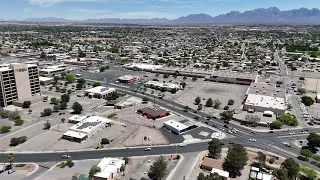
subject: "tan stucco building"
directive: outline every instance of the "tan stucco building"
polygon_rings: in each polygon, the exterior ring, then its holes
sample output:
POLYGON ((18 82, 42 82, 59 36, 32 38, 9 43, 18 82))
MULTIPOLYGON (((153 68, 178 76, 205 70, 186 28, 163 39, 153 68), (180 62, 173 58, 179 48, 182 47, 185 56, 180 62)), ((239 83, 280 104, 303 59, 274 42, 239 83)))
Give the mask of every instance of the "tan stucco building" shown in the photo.
POLYGON ((29 64, 12 64, 5 67, 0 67, 0 106, 4 107, 13 104, 14 101, 31 98, 34 94, 40 93, 39 73, 37 65, 29 64))

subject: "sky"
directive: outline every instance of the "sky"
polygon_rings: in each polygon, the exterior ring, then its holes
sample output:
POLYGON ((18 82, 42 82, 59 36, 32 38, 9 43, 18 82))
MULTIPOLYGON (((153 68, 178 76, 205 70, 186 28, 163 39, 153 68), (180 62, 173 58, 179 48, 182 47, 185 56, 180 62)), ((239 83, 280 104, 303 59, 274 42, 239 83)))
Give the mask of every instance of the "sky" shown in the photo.
POLYGON ((52 17, 64 18, 71 20, 82 20, 91 18, 95 19, 100 18, 157 18, 164 18, 172 19, 193 14, 204 13, 213 16, 230 12, 231 11, 238 11, 242 12, 248 10, 259 8, 277 7, 281 10, 297 9, 303 7, 310 8, 320 8, 320 0, 0 0, 0 19, 10 20, 11 19, 21 20, 29 18, 52 17))

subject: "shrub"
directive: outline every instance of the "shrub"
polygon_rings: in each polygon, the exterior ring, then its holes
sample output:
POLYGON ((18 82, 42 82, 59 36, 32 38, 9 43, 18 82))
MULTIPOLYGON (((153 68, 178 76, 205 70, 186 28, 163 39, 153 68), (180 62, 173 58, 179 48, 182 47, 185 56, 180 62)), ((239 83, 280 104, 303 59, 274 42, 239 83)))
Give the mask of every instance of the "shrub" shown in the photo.
POLYGON ((314 99, 310 98, 312 97, 307 96, 303 96, 301 99, 303 104, 307 105, 305 106, 310 106, 314 103, 314 99))
POLYGON ((16 146, 25 142, 26 140, 27 142, 27 137, 26 136, 22 136, 17 138, 15 137, 10 140, 10 146, 16 146))
POLYGON ((224 109, 225 110, 229 110, 229 106, 225 106, 224 109))
POLYGON ((1 134, 4 133, 10 132, 11 128, 11 126, 4 126, 0 127, 0 132, 1 134))
POLYGON ((275 158, 271 158, 270 160, 269 158, 269 163, 272 164, 275 162, 275 158))
POLYGON ((15 126, 20 126, 25 122, 21 119, 16 119, 14 120, 15 126))
POLYGON ((278 121, 274 121, 270 124, 270 128, 273 129, 281 129, 281 128, 283 124, 282 122, 278 121))
POLYGON ((106 145, 104 144, 109 144, 110 143, 109 139, 105 138, 102 138, 101 140, 101 144, 106 145))
POLYGON ((234 100, 230 99, 228 102, 229 107, 230 106, 234 104, 234 100))
POLYGON ((24 101, 22 107, 23 108, 30 108, 31 102, 32 101, 24 101))

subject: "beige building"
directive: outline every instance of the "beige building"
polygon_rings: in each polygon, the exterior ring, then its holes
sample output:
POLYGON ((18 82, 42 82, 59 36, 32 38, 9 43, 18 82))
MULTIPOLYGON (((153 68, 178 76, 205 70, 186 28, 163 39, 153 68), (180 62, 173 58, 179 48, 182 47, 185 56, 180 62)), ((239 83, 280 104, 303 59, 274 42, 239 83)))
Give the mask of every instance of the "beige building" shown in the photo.
POLYGON ((37 65, 29 64, 12 64, 5 67, 1 67, 0 70, 0 106, 4 107, 13 104, 14 101, 31 98, 34 94, 40 93, 39 73, 37 65))

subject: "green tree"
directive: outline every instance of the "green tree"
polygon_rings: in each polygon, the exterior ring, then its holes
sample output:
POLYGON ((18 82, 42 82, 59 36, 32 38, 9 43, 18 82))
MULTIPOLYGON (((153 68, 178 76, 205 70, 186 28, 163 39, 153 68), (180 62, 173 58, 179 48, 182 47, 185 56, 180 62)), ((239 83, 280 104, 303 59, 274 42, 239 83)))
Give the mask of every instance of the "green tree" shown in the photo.
POLYGON ((275 120, 277 121, 273 121, 270 125, 270 128, 273 129, 281 129, 281 128, 283 124, 281 121, 275 120))
POLYGON ((101 140, 101 144, 106 145, 104 144, 109 144, 110 143, 109 139, 105 138, 102 138, 101 140))
POLYGON ((30 108, 31 102, 32 101, 24 101, 22 107, 23 108, 30 108))
POLYGON ((213 101, 210 97, 209 99, 207 99, 205 106, 208 107, 212 107, 213 105, 213 101))
POLYGON ((309 158, 313 156, 313 154, 310 150, 306 149, 301 149, 300 151, 300 155, 304 156, 305 158, 309 158))
POLYGON ((79 78, 77 82, 79 84, 84 85, 86 82, 87 81, 83 78, 79 78))
POLYGON ((94 87, 101 86, 101 83, 99 82, 95 82, 91 85, 94 87))
POLYGON ((307 106, 312 106, 310 105, 314 104, 315 100, 314 102, 314 99, 309 96, 303 96, 301 99, 302 103, 306 105, 307 106))
POLYGON ((17 138, 15 137, 10 140, 10 146, 16 146, 23 143, 27 141, 27 137, 26 136, 22 136, 17 138))
POLYGON ((44 110, 41 114, 41 116, 50 116, 52 113, 52 109, 51 108, 48 108, 44 109, 44 110))
POLYGON ((71 74, 67 74, 65 78, 67 82, 72 83, 75 81, 75 77, 71 74))
POLYGON ((77 85, 76 83, 76 89, 80 90, 81 89, 83 88, 83 85, 78 83, 77 85))
POLYGON ((296 177, 297 177, 300 170, 300 165, 297 163, 291 158, 287 159, 282 163, 282 165, 283 167, 287 169, 288 173, 288 177, 291 179, 296 179, 296 177))
POLYGON ((195 100, 195 105, 199 105, 201 102, 201 101, 200 97, 196 97, 195 100))
POLYGON ((63 94, 62 96, 61 94, 61 101, 68 102, 69 102, 70 98, 71 97, 67 94, 63 94))
POLYGON ((144 104, 148 102, 149 100, 149 98, 145 97, 142 99, 142 103, 144 103, 144 104))
POLYGON ((209 157, 217 159, 218 157, 219 159, 222 149, 219 139, 215 138, 213 138, 209 143, 209 148, 208 146, 209 153, 209 157))
POLYGON ((164 177, 166 169, 167 169, 167 162, 166 162, 164 157, 163 156, 159 156, 161 157, 158 157, 154 163, 152 164, 148 173, 148 176, 153 180, 160 180, 164 177))
POLYGON ((307 138, 308 142, 308 145, 312 147, 320 147, 320 135, 319 135, 315 133, 310 133, 307 138))
POLYGON ((93 165, 90 169, 89 174, 89 178, 91 178, 92 179, 96 173, 101 172, 101 168, 96 165, 93 165))
POLYGON ((81 113, 83 109, 81 104, 76 101, 76 102, 73 103, 72 108, 75 114, 81 114, 81 113))
POLYGON ((187 111, 191 109, 189 106, 184 106, 184 111, 187 111))
POLYGON ((63 110, 67 108, 67 102, 63 101, 61 102, 60 103, 60 109, 63 110))
POLYGON ((223 119, 228 120, 232 120, 233 118, 233 113, 234 115, 233 111, 225 111, 219 114, 221 115, 223 119))
POLYGON ((308 180, 316 180, 317 176, 317 172, 314 170, 310 168, 304 167, 302 167, 301 170, 306 178, 308 180))
POLYGON ((206 180, 207 179, 205 175, 201 172, 201 174, 200 172, 197 178, 197 180, 206 180))
POLYGON ((258 153, 258 160, 261 165, 264 165, 266 160, 266 154, 265 154, 260 151, 258 151, 257 155, 258 153))
POLYGON ((243 170, 245 165, 247 164, 248 159, 248 155, 246 150, 242 145, 238 144, 235 144, 229 147, 227 155, 222 165, 223 169, 224 170, 229 172, 229 176, 232 178, 236 178, 236 177, 241 175, 241 170, 243 170))
POLYGON ((199 104, 197 110, 202 110, 203 107, 202 104, 199 104))
POLYGON ((54 105, 59 104, 60 100, 54 97, 52 98, 50 99, 52 100, 50 100, 52 104, 56 104, 54 105))
POLYGON ((280 180, 289 180, 288 176, 288 172, 286 168, 282 167, 279 169, 277 169, 275 173, 277 178, 280 180))
POLYGON ((230 99, 228 101, 228 105, 230 106, 234 104, 234 100, 230 99))
POLYGON ((281 116, 280 114, 279 121, 282 122, 284 124, 291 126, 297 126, 298 124, 298 120, 291 115, 289 114, 282 114, 281 116))

